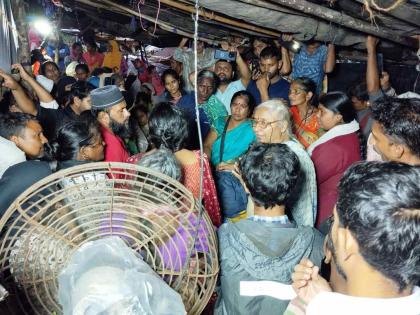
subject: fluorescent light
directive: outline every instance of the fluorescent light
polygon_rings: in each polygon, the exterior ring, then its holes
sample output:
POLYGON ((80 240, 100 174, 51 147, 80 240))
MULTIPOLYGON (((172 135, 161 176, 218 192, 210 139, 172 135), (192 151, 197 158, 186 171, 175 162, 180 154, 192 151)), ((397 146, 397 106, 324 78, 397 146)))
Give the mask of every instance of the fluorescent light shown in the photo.
POLYGON ((41 35, 46 36, 50 34, 52 30, 52 27, 50 23, 45 19, 39 19, 34 22, 34 27, 41 35))

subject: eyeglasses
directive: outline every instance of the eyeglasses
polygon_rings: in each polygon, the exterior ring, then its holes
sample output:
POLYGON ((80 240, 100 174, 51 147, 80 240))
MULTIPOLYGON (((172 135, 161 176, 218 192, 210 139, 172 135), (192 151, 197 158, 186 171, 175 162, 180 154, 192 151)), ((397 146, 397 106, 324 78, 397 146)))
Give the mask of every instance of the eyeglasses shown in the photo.
POLYGON ((261 120, 251 119, 252 126, 255 127, 258 125, 260 125, 261 129, 265 129, 269 126, 270 126, 274 123, 281 121, 282 120, 277 120, 270 122, 264 121, 266 120, 261 120))

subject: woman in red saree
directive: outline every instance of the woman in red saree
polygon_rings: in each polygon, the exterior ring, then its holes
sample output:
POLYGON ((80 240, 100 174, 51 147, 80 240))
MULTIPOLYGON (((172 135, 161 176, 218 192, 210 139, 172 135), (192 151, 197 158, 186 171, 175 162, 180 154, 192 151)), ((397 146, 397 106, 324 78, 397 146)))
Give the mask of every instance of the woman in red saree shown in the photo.
POLYGON ((291 108, 290 109, 293 121, 292 128, 293 133, 302 145, 307 148, 321 136, 324 132, 319 125, 316 115, 318 111, 317 106, 316 84, 311 79, 305 78, 296 78, 290 86, 289 97, 291 108))

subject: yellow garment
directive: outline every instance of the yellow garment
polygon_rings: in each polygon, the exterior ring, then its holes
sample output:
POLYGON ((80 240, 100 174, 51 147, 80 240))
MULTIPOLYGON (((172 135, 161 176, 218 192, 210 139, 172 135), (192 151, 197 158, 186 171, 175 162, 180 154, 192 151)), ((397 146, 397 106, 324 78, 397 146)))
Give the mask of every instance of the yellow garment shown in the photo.
POLYGON ((229 218, 229 221, 234 223, 247 218, 247 212, 245 211, 241 211, 237 216, 233 218, 229 218))
POLYGON ((110 40, 109 43, 111 47, 111 51, 105 53, 104 61, 103 62, 102 67, 107 67, 111 68, 114 72, 119 72, 122 58, 122 53, 120 52, 118 43, 114 40, 110 40))

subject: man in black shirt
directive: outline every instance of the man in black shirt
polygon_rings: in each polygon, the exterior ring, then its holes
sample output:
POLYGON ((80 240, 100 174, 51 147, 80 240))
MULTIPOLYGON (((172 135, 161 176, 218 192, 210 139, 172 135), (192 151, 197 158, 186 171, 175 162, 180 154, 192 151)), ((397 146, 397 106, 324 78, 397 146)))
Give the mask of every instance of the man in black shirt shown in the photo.
POLYGON ((67 123, 71 121, 79 121, 81 113, 91 109, 90 91, 94 89, 93 85, 84 81, 78 81, 71 86, 70 96, 69 97, 70 105, 64 108, 54 109, 44 108, 38 105, 36 109, 36 116, 43 127, 46 135, 48 139, 53 140, 58 130, 67 123))

